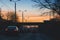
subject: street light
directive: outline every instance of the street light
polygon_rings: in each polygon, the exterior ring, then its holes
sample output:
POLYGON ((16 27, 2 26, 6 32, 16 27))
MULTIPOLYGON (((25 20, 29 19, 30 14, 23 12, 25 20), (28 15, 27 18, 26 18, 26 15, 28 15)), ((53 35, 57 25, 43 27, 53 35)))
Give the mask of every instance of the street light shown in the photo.
POLYGON ((15 6, 14 9, 15 7, 15 20, 14 20, 16 23, 16 2, 21 0, 15 0, 17 1, 9 0, 13 2, 14 2, 15 6))
POLYGON ((18 10, 22 12, 22 24, 24 21, 24 12, 28 11, 27 10, 21 11, 22 10, 18 10))
POLYGON ((26 12, 28 10, 25 10, 24 11, 23 10, 22 12, 22 22, 24 22, 24 12, 25 11, 26 12))

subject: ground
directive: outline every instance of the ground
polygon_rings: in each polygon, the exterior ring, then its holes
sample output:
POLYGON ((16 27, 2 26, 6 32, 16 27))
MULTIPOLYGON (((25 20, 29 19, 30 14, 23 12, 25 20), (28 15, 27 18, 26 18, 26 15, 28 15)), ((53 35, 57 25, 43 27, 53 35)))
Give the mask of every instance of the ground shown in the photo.
POLYGON ((46 34, 40 33, 19 33, 19 35, 11 35, 3 34, 5 35, 1 34, 0 36, 0 40, 55 40, 53 37, 45 35, 46 34))

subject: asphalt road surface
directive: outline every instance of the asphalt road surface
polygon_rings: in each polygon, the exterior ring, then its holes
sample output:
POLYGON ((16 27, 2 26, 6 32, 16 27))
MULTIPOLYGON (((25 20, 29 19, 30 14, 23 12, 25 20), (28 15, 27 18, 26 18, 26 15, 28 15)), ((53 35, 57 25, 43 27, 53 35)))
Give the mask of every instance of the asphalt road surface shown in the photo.
POLYGON ((19 33, 17 36, 16 34, 14 35, 8 34, 10 35, 4 34, 5 35, 1 34, 0 35, 0 40, 54 40, 54 38, 46 35, 42 33, 19 33))

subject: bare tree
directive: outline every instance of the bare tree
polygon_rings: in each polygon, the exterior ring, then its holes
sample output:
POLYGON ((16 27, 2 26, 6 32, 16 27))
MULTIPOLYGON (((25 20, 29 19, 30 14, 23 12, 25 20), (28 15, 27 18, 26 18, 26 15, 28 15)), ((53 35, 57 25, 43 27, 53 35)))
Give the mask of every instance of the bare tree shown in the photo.
POLYGON ((0 10, 0 19, 1 17, 1 8, 0 10))
POLYGON ((60 15, 60 0, 32 0, 32 1, 37 3, 37 5, 40 9, 45 8, 49 9, 53 11, 53 16, 55 12, 60 15))
POLYGON ((7 16, 7 21, 9 18, 12 22, 13 21, 17 20, 18 16, 16 15, 17 16, 15 20, 15 16, 14 12, 7 12, 9 13, 5 16, 7 16))

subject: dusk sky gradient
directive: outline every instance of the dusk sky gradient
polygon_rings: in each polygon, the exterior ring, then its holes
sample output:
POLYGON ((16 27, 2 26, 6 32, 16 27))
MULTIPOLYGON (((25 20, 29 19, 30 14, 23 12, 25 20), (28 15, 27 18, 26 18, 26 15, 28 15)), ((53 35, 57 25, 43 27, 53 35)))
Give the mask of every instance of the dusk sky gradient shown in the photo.
MULTIPOLYGON (((31 11, 31 13, 36 15, 37 14, 38 16, 37 11, 40 15, 40 12, 38 12, 38 9, 34 7, 35 3, 36 2, 32 2, 31 0, 21 0, 17 2, 17 11, 21 10, 22 11, 27 10, 27 12, 30 12, 27 14, 30 14, 31 11)), ((1 9, 6 11, 7 9, 7 11, 10 10, 14 10, 14 2, 10 2, 9 0, 0 0, 0 8, 3 8, 1 9)), ((17 0, 12 0, 15 1, 17 0)))
MULTIPOLYGON (((17 6, 16 4, 18 13, 20 9, 22 11, 27 10, 27 12, 24 12, 24 17, 25 15, 30 16, 28 15, 33 16, 31 15, 35 16, 35 18, 30 18, 30 22, 32 19, 33 21, 36 20, 38 18, 38 20, 41 20, 41 18, 40 14, 42 14, 42 13, 50 11, 49 9, 40 9, 37 7, 33 5, 38 4, 30 0, 19 0, 21 1, 17 1, 17 6), (38 17, 36 17, 37 15, 38 17), (40 19, 39 18, 40 16, 40 19), (35 20, 33 20, 33 19, 34 19, 35 20)), ((13 4, 15 3, 8 0, 0 0, 0 8, 5 11, 14 10, 14 6, 16 5, 13 4)), ((21 13, 19 13, 19 16, 21 16, 21 13)), ((44 20, 46 18, 45 16, 44 20)), ((19 21, 21 19, 20 17, 19 21)), ((12 0, 15 1, 17 0, 12 0)), ((42 1, 43 3, 43 0, 42 1)), ((27 19, 28 19, 28 18, 27 17, 27 19)))
MULTIPOLYGON (((38 12, 38 8, 34 6, 36 3, 30 0, 21 0, 17 2, 17 12, 19 10, 23 10, 21 11, 25 10, 29 11, 33 11, 33 10, 38 12)), ((0 8, 2 8, 4 10, 14 10, 14 3, 9 1, 10 0, 0 0, 0 8)), ((13 1, 14 1, 15 0, 13 0, 13 1)))
MULTIPOLYGON (((38 15, 43 11, 39 10, 39 8, 34 6, 36 3, 30 0, 21 0, 17 2, 17 11, 22 10, 22 11, 27 10, 27 12, 30 12, 34 14, 38 15)), ((8 10, 6 11, 10 10, 14 10, 14 2, 10 2, 9 0, 0 0, 0 8, 2 8, 2 10, 8 10)), ((43 12, 45 10, 44 8, 43 12)), ((12 0, 15 1, 17 0, 12 0)), ((44 0, 42 0, 42 1, 43 1, 44 0)))
MULTIPOLYGON (((31 0, 21 0, 17 2, 17 10, 36 10, 38 8, 33 6, 36 4, 36 3, 31 0)), ((14 3, 9 1, 10 0, 0 0, 0 7, 3 9, 8 10, 12 9, 10 10, 14 10, 14 3)), ((44 0, 41 0, 41 2, 44 2, 44 0)), ((15 1, 17 0, 12 0, 15 1)), ((54 0, 51 1, 53 2, 54 0)))
MULTIPOLYGON (((30 0, 21 0, 17 2, 17 10, 33 10, 33 8, 34 10, 33 5, 35 3, 30 0)), ((14 3, 9 1, 10 0, 0 0, 0 7, 1 7, 5 9, 10 9, 8 10, 13 9, 14 11, 14 3)), ((15 0, 13 0, 13 1, 14 1, 15 0)))

